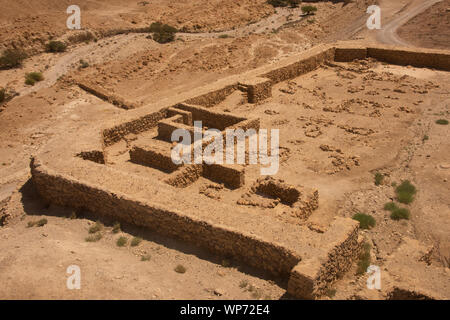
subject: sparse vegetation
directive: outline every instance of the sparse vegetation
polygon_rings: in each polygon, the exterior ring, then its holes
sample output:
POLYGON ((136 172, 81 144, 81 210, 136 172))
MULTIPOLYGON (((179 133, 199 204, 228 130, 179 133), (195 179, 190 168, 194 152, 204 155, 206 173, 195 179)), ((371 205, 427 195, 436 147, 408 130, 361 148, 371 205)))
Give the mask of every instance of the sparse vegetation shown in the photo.
POLYGON ((384 179, 384 175, 378 172, 376 172, 374 177, 375 179, 375 185, 378 186, 382 184, 384 179))
POLYGON ((42 81, 44 78, 43 74, 40 72, 30 72, 32 73, 27 73, 25 76, 25 84, 33 86, 36 82, 42 81))
POLYGON ((328 288, 326 291, 325 295, 330 298, 333 298, 336 294, 337 290, 333 288, 328 288))
POLYGON ((405 219, 405 220, 409 219, 410 215, 410 213, 408 209, 404 208, 398 208, 394 210, 393 210, 390 217, 394 220, 398 220, 405 219))
POLYGON ((366 269, 370 266, 371 260, 370 251, 371 247, 369 243, 364 243, 361 254, 360 253, 356 274, 359 275, 363 274, 368 270, 366 269))
POLYGON ((99 223, 101 222, 96 222, 94 225, 89 228, 88 232, 91 234, 93 234, 99 232, 103 229, 103 224, 99 223))
POLYGON ((89 63, 82 59, 79 61, 80 65, 80 69, 83 69, 89 67, 89 63))
POLYGON ((445 119, 438 119, 437 121, 436 119, 436 124, 443 125, 448 125, 449 123, 449 121, 445 119))
POLYGON ((428 135, 424 135, 422 141, 423 142, 427 141, 428 139, 429 141, 429 136, 428 135))
POLYGON ((73 35, 68 38, 68 41, 71 43, 76 43, 85 42, 87 43, 93 40, 95 41, 96 40, 95 35, 88 31, 86 32, 80 33, 73 35))
POLYGON ((182 265, 180 264, 176 266, 174 270, 176 272, 182 274, 183 274, 188 270, 182 265))
POLYGON ((151 258, 152 257, 148 254, 144 255, 141 256, 141 261, 149 261, 151 258))
POLYGON ((126 246, 126 245, 128 241, 128 239, 126 237, 122 236, 118 238, 116 242, 116 245, 120 247, 126 246))
POLYGON ((113 226, 112 232, 115 233, 119 233, 121 231, 121 227, 119 222, 116 222, 113 226))
POLYGON ((32 221, 28 222, 27 226, 28 228, 35 227, 35 226, 38 227, 42 227, 48 223, 47 219, 43 218, 45 219, 41 219, 37 221, 32 221))
POLYGON ((249 284, 248 281, 244 280, 242 280, 241 282, 240 280, 239 287, 242 289, 246 288, 249 284))
POLYGON ((353 216, 353 219, 360 222, 360 228, 363 229, 369 229, 375 226, 376 222, 374 218, 370 215, 363 213, 358 213, 353 216))
POLYGON ((64 42, 60 41, 56 41, 52 40, 53 41, 49 41, 46 45, 46 51, 49 52, 55 53, 60 52, 62 52, 66 51, 67 46, 64 42))
POLYGON ((166 24, 163 24, 159 22, 155 22, 151 24, 151 25, 148 29, 149 32, 153 33, 153 40, 161 44, 163 44, 171 42, 175 40, 175 34, 179 31, 174 27, 170 26, 166 24))
POLYGON ((102 235, 99 231, 98 233, 93 234, 85 238, 85 241, 88 242, 98 242, 101 238, 102 240, 102 235))
POLYGON ((137 246, 142 242, 142 238, 138 237, 134 237, 131 241, 130 245, 133 247, 137 246))
POLYGON ((218 38, 225 39, 231 37, 227 34, 222 34, 218 36, 220 37, 218 38))
POLYGON ((393 202, 388 202, 390 203, 386 203, 384 207, 384 210, 388 211, 392 211, 398 208, 396 204, 393 202))
POLYGON ((306 15, 310 15, 314 14, 317 10, 317 7, 310 5, 305 5, 307 6, 302 6, 301 11, 302 9, 302 12, 306 15))
POLYGON ((26 53, 22 50, 18 49, 6 49, 0 57, 0 69, 9 69, 19 67, 26 58, 27 57, 26 53))
POLYGON ((394 202, 390 202, 385 204, 384 209, 388 211, 391 211, 391 216, 390 214, 391 219, 395 220, 408 219, 409 219, 410 215, 410 214, 409 210, 405 208, 401 208, 397 206, 394 202))
POLYGON ((413 202, 414 201, 414 197, 416 193, 416 189, 414 185, 412 185, 408 180, 404 180, 396 189, 397 200, 401 203, 405 204, 409 204, 413 202))

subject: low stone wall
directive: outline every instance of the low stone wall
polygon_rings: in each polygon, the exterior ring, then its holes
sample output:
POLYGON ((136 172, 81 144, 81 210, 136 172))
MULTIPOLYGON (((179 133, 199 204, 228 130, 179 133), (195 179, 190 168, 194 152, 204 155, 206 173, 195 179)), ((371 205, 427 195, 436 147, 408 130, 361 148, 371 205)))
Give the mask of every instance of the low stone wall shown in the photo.
POLYGON ((92 151, 86 151, 80 152, 80 153, 76 155, 80 157, 84 160, 87 160, 95 162, 101 164, 105 164, 105 159, 104 152, 102 151, 94 150, 92 151))
POLYGON ((123 109, 129 110, 130 109, 134 109, 138 107, 138 105, 134 103, 127 101, 123 98, 116 95, 112 95, 107 92, 108 91, 98 86, 81 82, 77 84, 79 87, 87 92, 92 94, 99 98, 112 104, 123 109))
POLYGON ((301 193, 296 187, 287 184, 281 181, 268 176, 268 177, 258 179, 254 187, 252 188, 254 192, 264 194, 271 197, 278 198, 282 201, 281 202, 287 205, 292 205, 300 199, 301 193))
POLYGON ((362 60, 367 58, 367 48, 365 47, 336 47, 334 60, 337 62, 350 62, 354 60, 362 60))
POLYGON ((175 130, 179 129, 183 129, 190 133, 192 143, 194 140, 194 130, 192 126, 185 125, 183 122, 183 115, 176 115, 170 118, 161 120, 158 123, 158 139, 169 142, 173 141, 172 140, 172 135, 175 130))
POLYGON ((270 79, 273 83, 277 83, 288 80, 292 79, 316 69, 326 61, 330 61, 334 60, 335 53, 334 48, 327 48, 322 51, 315 53, 289 65, 273 70, 261 76, 270 79))
POLYGON ((211 180, 219 183, 223 183, 227 188, 234 189, 242 187, 245 183, 245 167, 238 165, 216 164, 203 164, 203 176, 211 180))
POLYGON ((270 79, 262 78, 256 77, 258 78, 249 79, 244 82, 238 84, 246 88, 249 103, 256 103, 264 100, 272 96, 272 82, 270 79))
POLYGON ((187 125, 193 125, 193 122, 192 113, 190 112, 175 108, 171 108, 173 107, 167 109, 167 115, 169 118, 177 115, 181 115, 183 119, 182 123, 186 124, 187 125))
POLYGON ((361 251, 363 239, 358 235, 359 225, 357 221, 352 221, 347 218, 336 218, 330 229, 324 234, 323 245, 326 253, 320 257, 315 257, 302 261, 292 270, 288 285, 288 291, 291 295, 307 299, 314 299, 324 294, 327 288, 340 276, 345 272, 349 270, 353 262, 361 251))
POLYGON ((421 67, 432 68, 446 71, 450 71, 450 53, 446 52, 434 52, 431 50, 424 50, 392 49, 381 47, 369 47, 367 50, 367 56, 375 59, 381 61, 402 66, 409 65, 416 67, 421 67))
POLYGON ((206 107, 211 107, 218 104, 224 100, 234 91, 237 90, 237 84, 232 84, 234 85, 229 85, 225 87, 205 94, 197 97, 186 100, 185 103, 189 104, 198 105, 206 107))
POLYGON ((187 104, 178 104, 175 108, 190 112, 192 113, 193 121, 202 121, 202 125, 211 128, 217 129, 221 131, 228 127, 235 125, 242 121, 247 120, 246 118, 240 117, 235 116, 228 113, 223 112, 211 111, 207 109, 200 106, 191 105, 187 104))
POLYGON ((167 177, 164 181, 167 184, 177 188, 184 188, 192 184, 196 181, 202 176, 203 172, 203 165, 199 164, 199 165, 193 164, 195 165, 187 165, 182 167, 167 177))
POLYGON ((129 151, 131 162, 138 164, 147 166, 161 170, 167 172, 172 172, 178 169, 182 165, 177 165, 172 161, 171 156, 170 149, 166 150, 166 152, 154 148, 150 148, 145 146, 135 146, 129 151))
POLYGON ((166 236, 173 237, 207 249, 217 254, 232 257, 247 264, 270 272, 275 275, 282 275, 287 276, 291 270, 301 259, 300 257, 290 250, 278 244, 266 241, 253 235, 245 234, 227 227, 213 224, 181 213, 164 206, 154 204, 144 199, 133 199, 126 195, 84 182, 75 180, 63 175, 56 173, 33 159, 31 163, 32 178, 38 192, 42 198, 51 203, 66 207, 80 208, 94 212, 98 215, 144 227, 166 236))
POLYGON ((131 134, 138 134, 149 130, 157 126, 158 122, 166 117, 167 113, 167 109, 163 109, 157 112, 145 115, 136 119, 118 125, 111 128, 104 129, 102 133, 104 146, 110 146, 114 144, 123 139, 126 135, 131 134))

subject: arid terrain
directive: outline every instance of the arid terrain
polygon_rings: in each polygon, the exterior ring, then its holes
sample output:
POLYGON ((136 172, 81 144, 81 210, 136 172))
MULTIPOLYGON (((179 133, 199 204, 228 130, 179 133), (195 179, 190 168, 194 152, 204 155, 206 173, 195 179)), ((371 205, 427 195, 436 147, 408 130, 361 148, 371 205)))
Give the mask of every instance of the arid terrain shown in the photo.
MULTIPOLYGON (((316 299, 450 298, 450 223, 450 125, 450 82, 449 65, 439 68, 398 65, 366 56, 344 61, 333 59, 321 61, 316 69, 275 82, 265 70, 274 70, 304 53, 334 46, 366 47, 382 45, 406 46, 408 50, 438 49, 437 53, 449 57, 449 33, 450 1, 402 0, 362 0, 307 3, 317 7, 315 14, 304 15, 301 8, 275 8, 264 0, 230 0, 134 1, 79 1, 83 30, 74 32, 66 27, 68 1, 0 1, 0 53, 7 49, 24 49, 28 56, 18 68, 0 70, 0 86, 11 94, 0 107, 0 299, 294 299, 286 275, 195 244, 128 221, 115 226, 116 220, 103 213, 111 208, 99 200, 94 211, 81 204, 85 198, 50 202, 42 190, 46 165, 57 173, 48 176, 71 177, 90 182, 99 190, 111 188, 114 200, 137 196, 136 209, 149 198, 159 208, 168 208, 192 218, 297 250, 305 262, 328 251, 322 248, 342 235, 334 231, 337 221, 351 221, 358 212, 371 216, 375 222, 369 229, 359 229, 357 238, 363 240, 362 253, 316 299), (109 143, 106 131, 143 116, 159 112, 163 108, 191 100, 193 105, 170 111, 182 116, 204 114, 249 121, 259 118, 258 127, 280 131, 280 168, 274 179, 287 190, 317 190, 317 206, 312 196, 297 202, 301 209, 263 192, 259 167, 245 164, 245 181, 236 188, 226 186, 228 180, 214 181, 205 173, 181 188, 167 183, 177 172, 132 160, 137 147, 171 147, 161 136, 161 123, 174 117, 166 113, 153 128, 140 132, 120 132, 122 138, 109 143), (162 44, 155 41, 145 29, 153 22, 162 22, 178 29, 173 42, 162 44), (270 95, 256 102, 250 102, 251 79, 264 73, 272 81, 270 95), (366 261, 381 268, 382 288, 373 291, 366 287, 367 273, 359 271, 366 261), (240 83, 212 104, 192 100, 236 79, 240 83), (382 9, 382 30, 368 30, 366 8, 377 3, 382 9), (395 188, 407 179, 417 188, 412 202, 399 204, 395 188), (81 267, 81 290, 68 290, 66 269, 73 264, 81 267), (393 201, 410 213, 409 219, 393 220, 384 205, 393 201), (47 52, 44 45, 52 39, 69 44, 65 52, 47 52), (24 81, 29 72, 41 72, 44 78, 31 86, 24 81), (72 162, 63 156, 86 148, 90 151, 72 162), (102 135, 102 159, 97 160, 97 150, 90 146, 102 135), (62 207, 64 202, 79 201, 81 205, 62 207), (126 237, 127 244, 118 245, 119 237, 126 237), (75 35, 92 34, 87 40, 75 35)), ((267 253, 255 248, 259 256, 267 253)))

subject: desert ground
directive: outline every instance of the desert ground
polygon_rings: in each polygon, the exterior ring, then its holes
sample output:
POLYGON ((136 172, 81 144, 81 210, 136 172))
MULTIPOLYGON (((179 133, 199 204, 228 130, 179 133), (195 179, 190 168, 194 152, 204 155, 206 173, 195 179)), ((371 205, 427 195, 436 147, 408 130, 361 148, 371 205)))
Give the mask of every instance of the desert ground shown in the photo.
MULTIPOLYGON (((275 8, 264 0, 184 0, 169 4, 165 1, 80 1, 83 31, 71 31, 66 26, 68 1, 0 1, 0 50, 21 48, 29 55, 19 68, 0 70, 0 88, 6 88, 11 97, 0 105, 0 299, 295 299, 287 291, 289 280, 234 259, 129 223, 122 223, 120 229, 114 228, 114 220, 102 218, 94 212, 47 203, 35 187, 30 170, 30 159, 55 147, 63 149, 86 138, 91 129, 111 121, 119 121, 144 108, 156 112, 160 103, 217 82, 269 65, 276 65, 293 56, 321 45, 338 43, 379 44, 449 50, 450 1, 400 0, 354 0, 348 3, 332 1, 310 3, 318 8, 314 15, 303 16, 301 8, 275 8), (157 21, 179 29, 173 42, 160 45, 141 29, 157 21), (367 6, 378 3, 382 10, 382 30, 366 29, 367 6), (86 90, 80 84, 98 88, 136 108, 128 111, 86 90), (67 269, 70 265, 80 266, 82 276, 81 290, 67 290, 67 269), (69 44, 64 53, 46 53, 45 44, 51 40, 60 40, 69 44), (31 72, 41 72, 44 79, 32 86, 25 84, 25 75, 31 72), (76 36, 87 32, 94 36, 85 41, 76 36), (126 237, 129 243, 121 247, 117 243, 119 237, 126 237), (85 241, 93 234, 101 234, 99 241, 85 241), (140 238, 138 245, 130 245, 132 238, 140 238), (43 226, 32 224, 46 218, 43 226)), ((327 231, 336 217, 351 218, 358 213, 369 214, 375 221, 374 227, 359 230, 371 263, 381 267, 382 288, 370 291, 366 286, 367 274, 359 272, 359 259, 318 299, 386 299, 394 297, 448 299, 450 295, 450 196, 450 126, 436 122, 450 119, 450 76, 448 71, 390 64, 368 58, 347 62, 327 62, 311 72, 273 85, 271 97, 257 103, 249 103, 245 94, 237 89, 209 110, 245 118, 260 118, 260 128, 280 129, 280 169, 275 178, 288 183, 318 190, 320 203, 307 219, 298 219, 281 201, 252 193, 250 189, 260 176, 258 168, 246 166, 246 185, 233 190, 203 177, 183 189, 172 189, 182 197, 196 199, 212 212, 222 206, 270 221, 275 225, 303 228, 319 236, 327 231), (392 220, 385 204, 396 200, 395 188, 407 179, 418 189, 412 203, 399 205, 410 212, 410 219, 392 220), (375 175, 384 177, 375 184, 375 175)), ((131 145, 153 141, 159 133, 154 129, 104 148, 109 157, 103 166, 128 176, 145 177, 163 184, 169 173, 129 161, 131 145)), ((255 222, 255 232, 273 239, 278 236, 255 222)), ((73 167, 76 174, 89 174, 73 167)))

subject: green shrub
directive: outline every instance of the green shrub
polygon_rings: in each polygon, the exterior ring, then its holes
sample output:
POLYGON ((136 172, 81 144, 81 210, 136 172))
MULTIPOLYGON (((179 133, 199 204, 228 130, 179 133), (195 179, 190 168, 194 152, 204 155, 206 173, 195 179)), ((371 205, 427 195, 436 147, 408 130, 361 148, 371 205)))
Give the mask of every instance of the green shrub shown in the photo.
POLYGON ((410 213, 408 209, 404 208, 397 208, 393 210, 392 211, 390 218, 394 220, 398 220, 405 219, 405 220, 409 219, 410 215, 410 213))
POLYGON ((368 215, 364 213, 358 213, 351 217, 355 220, 360 222, 360 228, 363 229, 369 229, 375 226, 376 222, 374 218, 370 215, 368 215))
POLYGON ((163 44, 171 42, 175 40, 175 34, 173 33, 154 33, 153 36, 153 40, 161 44, 163 44))
POLYGON ((218 38, 225 39, 231 37, 227 34, 222 34, 218 36, 220 37, 218 38))
POLYGON ((149 32, 156 33, 176 33, 179 31, 174 27, 170 26, 166 24, 162 24, 161 22, 155 22, 150 25, 149 32))
POLYGON ((26 53, 22 50, 18 49, 6 49, 0 57, 0 69, 9 69, 21 66, 22 63, 27 57, 26 53))
POLYGON ((42 227, 48 223, 47 219, 43 218, 45 219, 41 219, 37 221, 32 221, 28 222, 27 227, 32 227, 36 226, 38 227, 42 227))
POLYGON ((78 62, 80 63, 80 68, 84 68, 82 69, 89 67, 89 63, 82 59, 78 62))
POLYGON ((436 119, 436 124, 443 125, 448 125, 449 123, 449 121, 445 119, 438 119, 437 121, 436 119))
POLYGON ((409 204, 414 201, 414 196, 416 193, 416 189, 408 180, 404 180, 396 189, 397 200, 401 203, 408 204, 409 204))
POLYGON ((118 238, 116 244, 118 245, 116 246, 122 247, 126 245, 128 241, 128 239, 126 237, 122 236, 118 238))
POLYGON ((141 261, 149 261, 151 258, 151 256, 147 254, 148 255, 142 255, 141 257, 141 261))
POLYGON ((98 242, 101 238, 102 240, 102 235, 99 231, 98 233, 96 233, 85 238, 85 241, 88 242, 98 242))
POLYGON ((317 7, 309 5, 305 5, 307 6, 302 6, 302 8, 301 9, 304 14, 309 15, 313 14, 317 11, 317 7))
POLYGON ((178 264, 174 270, 176 272, 182 274, 184 274, 187 270, 183 265, 179 264, 179 266, 178 264))
POLYGON ((377 186, 381 185, 384 179, 384 175, 378 172, 376 173, 375 174, 375 185, 377 186))
POLYGON ((244 280, 242 280, 241 282, 240 280, 239 287, 242 289, 246 288, 249 284, 248 281, 244 280))
POLYGON ((370 251, 371 247, 370 244, 366 243, 363 246, 363 247, 362 251, 359 257, 356 274, 359 275, 363 274, 368 270, 366 269, 370 266, 371 260, 370 251))
POLYGON ((43 74, 40 72, 30 72, 32 73, 27 73, 25 76, 25 84, 33 86, 36 82, 42 81, 44 78, 43 74))
POLYGON ((62 52, 66 51, 67 46, 64 42, 58 41, 53 41, 55 40, 48 42, 46 45, 46 51, 55 53, 58 52, 62 52))
POLYGON ((386 203, 384 207, 384 210, 389 211, 393 211, 399 208, 397 206, 394 202, 388 202, 390 203, 386 203))
POLYGON ((121 231, 121 227, 119 222, 116 222, 113 226, 112 232, 115 233, 119 233, 121 231))
POLYGON ((103 225, 99 222, 96 222, 94 225, 89 228, 88 232, 91 234, 93 234, 99 232, 103 229, 103 225))
POLYGON ((401 208, 397 206, 394 202, 390 202, 385 204, 384 209, 388 211, 391 211, 391 216, 390 214, 391 219, 395 220, 408 219, 409 219, 410 215, 410 214, 409 210, 405 208, 401 208))
POLYGON ((175 35, 178 31, 177 29, 173 27, 166 24, 162 24, 161 22, 153 22, 148 29, 149 32, 153 33, 153 39, 157 42, 162 44, 171 42, 175 40, 175 35))
POLYGON ((85 42, 87 43, 93 40, 95 41, 96 40, 95 35, 88 31, 87 32, 79 33, 68 37, 68 41, 71 43, 76 43, 85 42))
POLYGON ((130 245, 134 247, 139 245, 142 241, 142 238, 138 237, 134 237, 131 241, 130 245))

